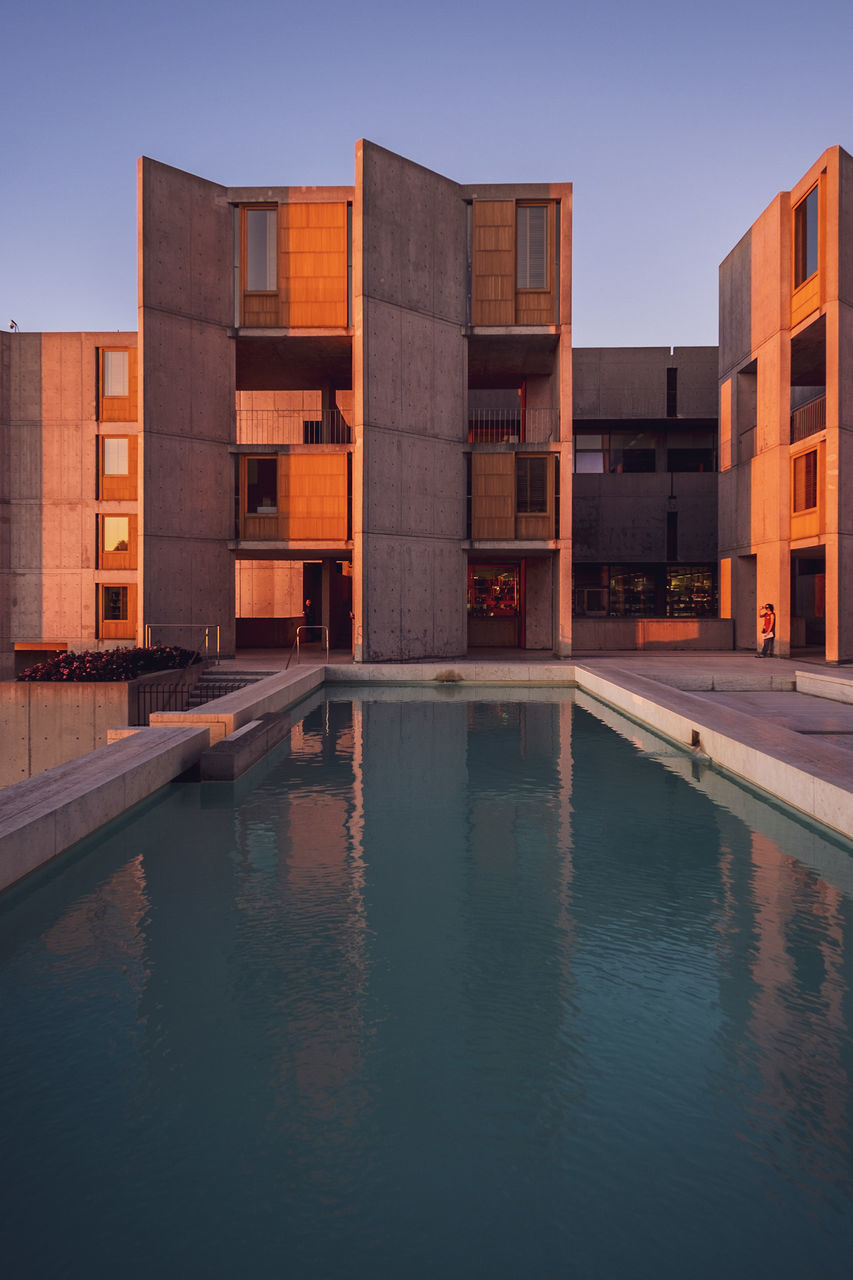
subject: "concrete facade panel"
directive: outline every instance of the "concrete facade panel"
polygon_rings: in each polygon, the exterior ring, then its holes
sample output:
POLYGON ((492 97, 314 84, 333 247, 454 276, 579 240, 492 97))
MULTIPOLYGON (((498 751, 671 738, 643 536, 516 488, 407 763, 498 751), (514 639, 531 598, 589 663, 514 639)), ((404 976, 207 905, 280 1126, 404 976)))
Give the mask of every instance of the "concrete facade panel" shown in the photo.
POLYGON ((143 158, 139 168, 140 354, 140 397, 143 426, 143 500, 147 494, 142 522, 142 564, 141 621, 220 625, 224 652, 234 652, 234 562, 222 539, 229 536, 227 507, 234 483, 225 446, 234 436, 235 355, 228 328, 233 324, 233 214, 224 188, 143 158))
POLYGON ((752 286, 752 232, 745 235, 720 266, 719 279, 720 284, 719 303, 719 367, 721 377, 728 376, 732 371, 751 360, 752 346, 751 290, 752 286))

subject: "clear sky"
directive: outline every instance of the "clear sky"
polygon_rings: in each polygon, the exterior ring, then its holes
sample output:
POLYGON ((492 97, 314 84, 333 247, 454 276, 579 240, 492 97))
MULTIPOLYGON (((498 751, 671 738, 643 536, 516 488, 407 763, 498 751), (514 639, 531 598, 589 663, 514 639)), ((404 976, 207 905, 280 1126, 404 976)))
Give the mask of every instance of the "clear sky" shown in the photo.
POLYGON ((593 3, 487 0, 273 2, 269 0, 151 0, 131 7, 95 0, 33 0, 5 6, 0 38, 2 86, 0 325, 14 318, 22 330, 136 328, 136 157, 141 153, 227 185, 348 184, 353 181, 355 140, 362 136, 462 182, 570 181, 574 183, 574 345, 690 345, 716 342, 717 265, 779 189, 789 189, 825 148, 839 143, 853 152, 853 3, 849 0, 721 0, 710 6, 683 0, 603 0, 593 3))

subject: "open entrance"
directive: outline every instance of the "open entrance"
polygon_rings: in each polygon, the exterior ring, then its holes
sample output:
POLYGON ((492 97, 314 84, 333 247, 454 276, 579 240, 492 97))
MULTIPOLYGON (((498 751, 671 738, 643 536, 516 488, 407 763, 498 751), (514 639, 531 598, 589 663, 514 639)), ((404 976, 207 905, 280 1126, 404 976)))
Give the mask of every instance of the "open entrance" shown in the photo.
POLYGON ((503 562, 468 564, 468 648, 488 647, 503 648, 524 647, 523 607, 524 589, 524 561, 503 562))
MULTIPOLYGON (((329 559, 320 560, 240 559, 236 561, 237 649, 256 648, 291 649, 299 625, 328 626, 330 649, 350 650, 352 635, 352 567, 350 561, 329 559)), ((313 642, 319 648, 321 632, 317 630, 301 634, 302 645, 313 642)))
POLYGON ((813 547, 806 550, 793 552, 791 556, 791 648, 817 648, 825 653, 826 634, 825 615, 826 581, 825 548, 813 547))

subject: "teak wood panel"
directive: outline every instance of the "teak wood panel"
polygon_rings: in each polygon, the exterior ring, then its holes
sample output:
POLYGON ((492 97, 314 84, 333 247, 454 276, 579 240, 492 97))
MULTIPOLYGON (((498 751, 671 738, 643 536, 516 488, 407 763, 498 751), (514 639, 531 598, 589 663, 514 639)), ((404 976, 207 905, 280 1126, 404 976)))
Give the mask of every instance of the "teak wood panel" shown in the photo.
POLYGON ((285 204, 279 207, 279 267, 281 324, 286 327, 347 327, 347 206, 346 202, 285 204))
POLYGON ((329 454, 286 454, 278 456, 278 476, 277 513, 264 514, 246 513, 246 459, 243 460, 241 486, 242 494, 241 537, 249 541, 262 540, 303 541, 340 544, 346 542, 348 521, 347 453, 329 454))
POLYGON ((137 499, 138 493, 137 475, 138 471, 138 440, 136 436, 101 435, 99 439, 99 498, 105 501, 131 501, 137 499), (105 475, 103 469, 103 440, 108 439, 126 439, 128 443, 128 471, 126 475, 105 475))
POLYGON ((474 453, 472 457, 472 536, 473 540, 486 539, 513 539, 515 535, 515 455, 511 453, 490 454, 486 453, 474 453))
POLYGON ((136 348, 115 347, 105 347, 100 349, 99 358, 99 419, 103 422, 135 422, 138 416, 138 393, 137 352, 136 348), (128 351, 128 396, 107 396, 103 394, 104 378, 104 355, 105 351, 128 351))
MULTIPOLYGON (((544 290, 517 290, 515 294, 515 324, 520 325, 547 325, 555 323, 556 313, 556 264, 555 243, 556 219, 554 202, 547 202, 548 211, 546 232, 548 289, 544 290)), ((539 205, 546 202, 530 202, 539 205)), ((518 204, 526 206, 526 201, 518 204)))
POLYGON ((283 455, 279 460, 279 520, 286 519, 286 540, 300 541, 344 543, 347 536, 347 454, 301 454, 283 455))
POLYGON ((484 326, 502 326, 515 324, 515 201, 475 201, 473 205, 472 283, 472 324, 484 326))
POLYGON ((137 515, 119 512, 102 514, 99 518, 99 568, 112 570, 137 569, 138 546, 137 539, 137 515), (103 544, 103 527, 104 514, 114 515, 128 519, 128 549, 124 551, 105 551, 103 544))

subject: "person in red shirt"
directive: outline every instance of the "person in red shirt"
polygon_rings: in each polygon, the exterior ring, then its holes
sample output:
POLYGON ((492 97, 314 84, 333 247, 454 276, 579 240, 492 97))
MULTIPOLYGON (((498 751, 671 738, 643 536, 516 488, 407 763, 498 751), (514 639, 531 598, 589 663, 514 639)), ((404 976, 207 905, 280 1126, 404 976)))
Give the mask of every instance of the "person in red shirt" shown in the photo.
POLYGON ((763 643, 761 652, 755 655, 760 658, 773 656, 776 619, 773 603, 766 603, 758 615, 763 619, 762 638, 763 643))

